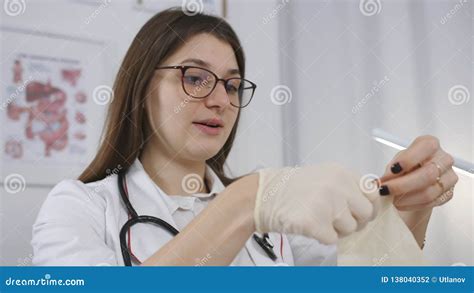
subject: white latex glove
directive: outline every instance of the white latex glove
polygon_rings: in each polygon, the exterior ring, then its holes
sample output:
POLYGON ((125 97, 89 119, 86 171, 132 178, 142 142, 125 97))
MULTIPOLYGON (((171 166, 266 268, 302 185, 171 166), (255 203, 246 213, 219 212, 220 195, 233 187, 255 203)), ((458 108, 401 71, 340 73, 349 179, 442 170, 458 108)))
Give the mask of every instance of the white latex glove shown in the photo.
POLYGON ((298 167, 288 167, 280 169, 264 169, 259 171, 259 185, 257 193, 254 215, 255 224, 257 232, 275 232, 302 235, 313 238, 324 244, 332 244, 338 241, 338 237, 342 237, 360 229, 369 221, 375 218, 377 207, 378 191, 376 187, 369 193, 364 193, 359 186, 359 177, 347 170, 335 164, 323 164, 325 165, 298 167))

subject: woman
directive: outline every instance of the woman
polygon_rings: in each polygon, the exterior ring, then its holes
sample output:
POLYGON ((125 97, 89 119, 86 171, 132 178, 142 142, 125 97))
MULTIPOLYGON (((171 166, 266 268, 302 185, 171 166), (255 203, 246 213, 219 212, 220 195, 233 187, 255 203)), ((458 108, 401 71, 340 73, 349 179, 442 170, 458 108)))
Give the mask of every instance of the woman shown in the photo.
MULTIPOLYGON (((33 229, 34 265, 273 265, 277 264, 302 265, 335 265, 337 239, 360 229, 375 216, 378 196, 359 189, 358 178, 344 168, 333 165, 312 166, 297 168, 267 169, 236 179, 226 178, 223 167, 233 143, 240 113, 252 99, 256 85, 245 78, 245 58, 238 39, 231 27, 222 19, 201 14, 190 16, 180 10, 172 9, 158 14, 148 21, 138 33, 124 59, 114 84, 114 101, 110 106, 103 140, 97 155, 78 180, 66 180, 58 184, 50 193, 41 210, 33 229), (136 218, 144 215, 159 218, 163 221, 148 217, 136 218)), ((436 137, 425 136, 417 139, 407 150, 400 152, 388 166, 377 194, 396 196, 395 205, 421 247, 432 208, 449 200, 457 178, 452 169, 452 157, 441 150, 436 137)))

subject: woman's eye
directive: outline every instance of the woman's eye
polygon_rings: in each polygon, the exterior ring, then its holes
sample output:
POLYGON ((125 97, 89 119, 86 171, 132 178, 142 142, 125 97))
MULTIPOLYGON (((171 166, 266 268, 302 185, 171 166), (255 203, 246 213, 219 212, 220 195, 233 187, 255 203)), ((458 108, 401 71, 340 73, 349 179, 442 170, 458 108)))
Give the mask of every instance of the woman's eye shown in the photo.
POLYGON ((227 84, 226 89, 228 93, 234 94, 238 92, 241 84, 237 79, 230 79, 227 84))
POLYGON ((232 85, 228 85, 226 90, 227 90, 228 93, 236 93, 238 91, 237 87, 236 87, 232 85))
POLYGON ((203 84, 204 82, 203 78, 202 78, 199 76, 186 76, 185 75, 184 80, 187 84, 198 86, 203 84))

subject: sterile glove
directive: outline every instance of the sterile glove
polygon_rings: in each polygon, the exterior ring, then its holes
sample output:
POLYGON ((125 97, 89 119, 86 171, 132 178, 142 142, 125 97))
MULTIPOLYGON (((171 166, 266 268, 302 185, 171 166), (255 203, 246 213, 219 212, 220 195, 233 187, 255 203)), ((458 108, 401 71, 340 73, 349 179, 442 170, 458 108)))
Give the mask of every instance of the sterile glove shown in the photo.
POLYGON ((334 164, 323 164, 325 165, 298 167, 289 167, 278 169, 264 169, 259 171, 259 183, 254 214, 255 225, 258 233, 275 232, 302 235, 313 238, 324 244, 332 244, 337 242, 338 238, 347 235, 364 227, 366 223, 375 218, 377 210, 377 200, 379 196, 376 187, 369 192, 364 193, 359 186, 359 177, 344 168, 334 164))

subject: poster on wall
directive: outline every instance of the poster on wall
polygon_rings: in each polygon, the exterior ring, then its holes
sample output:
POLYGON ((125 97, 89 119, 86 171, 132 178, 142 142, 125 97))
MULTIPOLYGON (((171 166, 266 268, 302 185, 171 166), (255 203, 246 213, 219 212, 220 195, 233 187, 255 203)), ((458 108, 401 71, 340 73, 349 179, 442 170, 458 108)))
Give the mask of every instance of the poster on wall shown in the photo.
POLYGON ((2 128, 1 134, 3 174, 14 172, 28 178, 27 183, 46 184, 56 182, 66 176, 76 176, 95 150, 98 134, 96 129, 101 127, 104 108, 97 104, 91 96, 94 90, 104 79, 103 67, 97 59, 97 54, 102 49, 103 43, 52 34, 2 28, 2 37, 5 42, 2 49, 2 64, 1 68, 2 84, 1 118, 2 128))

